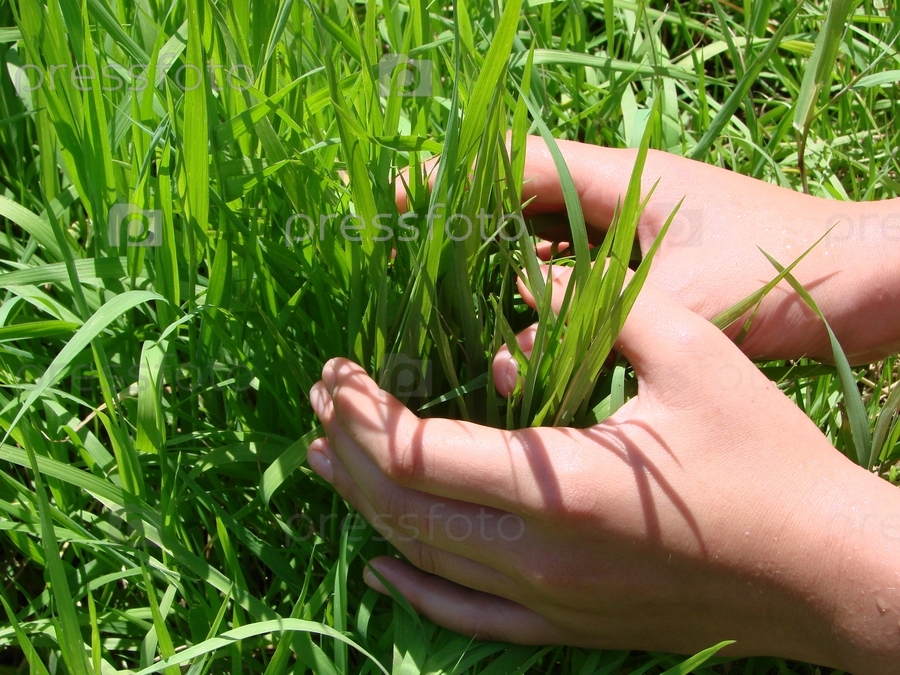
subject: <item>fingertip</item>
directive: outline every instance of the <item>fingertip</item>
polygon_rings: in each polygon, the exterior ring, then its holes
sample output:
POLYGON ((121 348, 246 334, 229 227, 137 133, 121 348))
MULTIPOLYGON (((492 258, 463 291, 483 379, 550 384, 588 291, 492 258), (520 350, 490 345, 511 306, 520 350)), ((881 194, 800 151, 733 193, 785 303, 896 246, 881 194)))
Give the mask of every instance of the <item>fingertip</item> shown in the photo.
POLYGON ((514 392, 519 380, 518 364, 510 353, 508 347, 503 346, 498 352, 493 361, 493 374, 495 386, 497 390, 503 397, 507 398, 514 392))
MULTIPOLYGON (((539 259, 544 262, 548 262, 559 256, 567 256, 572 254, 569 242, 563 241, 559 241, 555 240, 544 240, 540 241, 535 244, 535 252, 539 259)), ((588 248, 593 248, 590 244, 588 248)))
POLYGON ((385 595, 390 595, 390 592, 387 588, 373 571, 372 571, 374 567, 380 576, 385 576, 381 570, 377 568, 377 558, 374 561, 370 561, 363 570, 363 580, 369 587, 378 592, 385 595))
POLYGON ((335 358, 327 362, 323 371, 323 379, 333 399, 337 397, 337 390, 343 386, 349 384, 351 379, 363 377, 363 378, 370 379, 364 369, 356 363, 346 358, 335 358))
POLYGON ((524 279, 520 276, 517 280, 517 288, 522 298, 531 308, 536 309, 536 302, 524 279))
MULTIPOLYGON (((572 268, 558 265, 541 265, 540 270, 545 286, 552 277, 553 288, 551 292, 552 307, 554 312, 558 313, 561 308, 563 299, 567 288, 572 276, 572 268)), ((517 281, 517 286, 524 301, 531 307, 537 309, 535 300, 525 281, 520 277, 517 281)))
POLYGON ((333 393, 336 378, 336 374, 335 370, 338 362, 341 359, 334 358, 327 361, 323 367, 322 374, 322 381, 330 394, 333 393))
POLYGON ((383 594, 391 594, 376 576, 375 572, 380 575, 404 597, 415 610, 436 623, 449 629, 482 640, 499 640, 521 644, 542 644, 556 641, 563 637, 557 629, 535 612, 514 601, 461 585, 445 578, 427 573, 397 558, 381 557, 368 562, 371 569, 364 571, 364 579, 369 586, 383 594), (373 581, 366 576, 367 571, 373 581))
POLYGON ((322 419, 330 401, 330 395, 325 382, 320 380, 313 385, 309 393, 309 398, 312 409, 319 418, 322 419))
POLYGON ((330 457, 333 456, 327 442, 321 443, 325 439, 316 439, 310 446, 307 452, 307 464, 313 471, 329 484, 333 484, 334 468, 330 457))
POLYGON ((307 454, 314 452, 327 453, 333 453, 328 439, 325 437, 321 437, 312 441, 308 447, 307 454))

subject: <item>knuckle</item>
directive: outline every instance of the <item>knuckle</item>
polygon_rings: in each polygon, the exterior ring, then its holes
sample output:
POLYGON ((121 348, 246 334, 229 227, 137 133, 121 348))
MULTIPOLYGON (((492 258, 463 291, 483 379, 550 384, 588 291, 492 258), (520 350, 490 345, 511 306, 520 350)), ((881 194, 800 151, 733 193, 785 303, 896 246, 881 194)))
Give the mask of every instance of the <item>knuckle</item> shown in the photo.
POLYGON ((434 548, 415 539, 405 547, 404 553, 409 560, 414 566, 423 571, 430 574, 440 574, 440 568, 436 552, 434 548))
POLYGON ((395 444, 387 453, 382 469, 388 478, 394 483, 400 485, 409 485, 415 482, 422 472, 422 454, 411 440, 395 444))
POLYGON ((405 513, 408 508, 408 501, 403 492, 391 483, 385 482, 374 489, 372 496, 372 504, 377 510, 393 520, 405 513))
POLYGON ((552 588, 555 576, 553 565, 543 556, 530 557, 526 560, 520 561, 517 571, 518 575, 527 586, 532 589, 539 592, 552 588))
POLYGON ((513 572, 513 576, 518 578, 529 591, 526 595, 533 597, 545 597, 549 595, 556 597, 579 597, 583 592, 583 577, 574 572, 570 557, 561 554, 557 555, 527 556, 525 560, 520 560, 513 572))

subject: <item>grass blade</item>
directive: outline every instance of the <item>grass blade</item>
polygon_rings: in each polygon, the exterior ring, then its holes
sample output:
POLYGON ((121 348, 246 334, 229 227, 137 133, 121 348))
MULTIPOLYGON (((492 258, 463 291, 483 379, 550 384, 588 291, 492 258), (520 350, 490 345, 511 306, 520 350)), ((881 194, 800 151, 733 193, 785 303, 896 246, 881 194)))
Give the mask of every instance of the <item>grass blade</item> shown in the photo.
MULTIPOLYGON (((858 464, 864 467, 870 466, 873 440, 865 407, 854 375, 847 359, 830 326, 816 303, 806 290, 790 273, 786 273, 785 278, 791 286, 806 303, 822 320, 828 333, 849 419, 852 435, 852 440, 856 450, 858 464)), ((764 250, 763 253, 779 273, 784 273, 786 269, 764 250)))

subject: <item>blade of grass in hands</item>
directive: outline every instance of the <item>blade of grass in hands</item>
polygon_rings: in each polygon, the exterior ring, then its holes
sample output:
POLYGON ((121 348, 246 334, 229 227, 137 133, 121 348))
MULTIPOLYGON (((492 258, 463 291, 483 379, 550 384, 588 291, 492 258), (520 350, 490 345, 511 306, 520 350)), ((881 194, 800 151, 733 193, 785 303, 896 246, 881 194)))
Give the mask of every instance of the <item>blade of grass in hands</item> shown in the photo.
POLYGON ((688 675, 704 664, 718 652, 725 647, 736 642, 733 640, 725 640, 694 655, 675 667, 670 668, 663 672, 662 675, 688 675))
POLYGON ((527 106, 533 121, 538 130, 550 153, 559 177, 560 185, 563 194, 575 255, 575 264, 573 277, 574 283, 578 286, 586 281, 590 265, 590 254, 584 217, 578 192, 564 158, 555 140, 543 119, 543 114, 524 92, 519 88, 520 96, 527 106))
POLYGON ((827 331, 844 397, 844 402, 851 427, 852 439, 857 455, 857 462, 864 467, 870 467, 872 460, 873 440, 867 413, 854 375, 847 359, 834 333, 820 309, 808 292, 781 264, 766 252, 762 252, 779 273, 783 273, 785 278, 794 290, 821 319, 827 331))
POLYGON ((659 122, 660 110, 658 100, 652 106, 648 123, 645 127, 622 207, 607 232, 606 239, 594 264, 588 271, 586 282, 580 288, 576 281, 572 308, 566 317, 568 327, 560 349, 560 355, 550 372, 544 401, 532 424, 539 425, 552 416, 555 425, 569 424, 592 388, 601 367, 645 278, 648 266, 674 214, 669 219, 642 264, 624 296, 620 298, 641 213, 646 202, 642 197, 642 174, 654 126, 659 122))
POLYGON ((668 218, 636 271, 622 293, 616 300, 606 320, 589 346, 587 354, 580 364, 559 407, 555 425, 565 425, 571 422, 576 412, 586 400, 604 362, 609 355, 617 337, 647 278, 651 264, 671 224, 681 205, 681 200, 668 218))
POLYGON ((876 459, 880 459, 891 424, 894 418, 900 410, 900 386, 895 386, 886 400, 878 417, 873 436, 872 450, 869 456, 869 460, 867 464, 867 469, 872 470, 874 466, 876 459))
POLYGON ((469 99, 466 103, 466 109, 473 112, 464 118, 459 139, 460 155, 467 158, 473 153, 484 130, 483 118, 481 116, 498 89, 503 74, 506 70, 512 45, 520 18, 522 0, 509 0, 504 8, 489 48, 469 99))
MULTIPOLYGON (((767 284, 712 319, 711 323, 721 330, 725 330, 742 316, 755 307, 759 305, 765 296, 790 274, 793 270, 837 225, 837 223, 828 230, 789 265, 767 284)), ((750 325, 745 325, 744 330, 748 329, 750 325)))
POLYGON ((417 408, 415 412, 422 412, 440 404, 455 399, 473 391, 484 388, 487 384, 488 380, 488 374, 484 373, 474 379, 453 389, 445 394, 422 405, 417 408))

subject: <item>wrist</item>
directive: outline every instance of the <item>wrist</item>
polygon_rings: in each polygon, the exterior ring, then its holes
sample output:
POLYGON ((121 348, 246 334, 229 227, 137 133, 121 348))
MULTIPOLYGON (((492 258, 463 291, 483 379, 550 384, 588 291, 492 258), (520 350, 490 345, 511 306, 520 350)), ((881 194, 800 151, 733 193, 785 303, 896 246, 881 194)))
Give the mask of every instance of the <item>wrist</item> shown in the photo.
POLYGON ((823 521, 817 538, 820 563, 815 571, 807 602, 807 607, 818 616, 823 627, 821 647, 830 663, 856 675, 894 675, 900 672, 900 492, 887 482, 854 466, 854 476, 840 485, 840 492, 829 495, 826 511, 817 517, 823 521))

